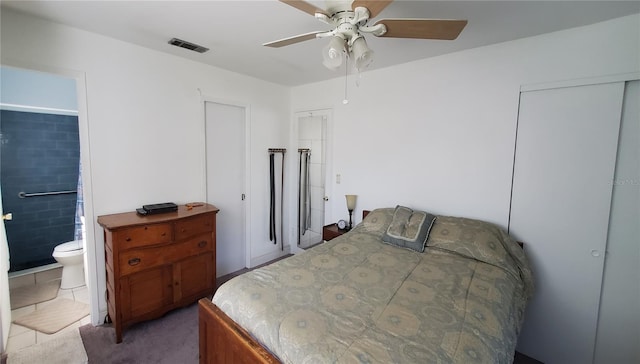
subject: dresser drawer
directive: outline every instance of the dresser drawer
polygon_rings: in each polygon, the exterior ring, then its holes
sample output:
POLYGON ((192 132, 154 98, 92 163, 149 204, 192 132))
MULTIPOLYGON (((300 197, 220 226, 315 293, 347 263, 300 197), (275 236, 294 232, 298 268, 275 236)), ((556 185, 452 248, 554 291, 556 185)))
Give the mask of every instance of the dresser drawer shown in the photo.
POLYGON ((130 250, 121 252, 119 256, 120 271, 121 275, 125 275, 137 272, 183 259, 187 257, 197 255, 207 251, 213 250, 213 242, 210 234, 204 234, 180 243, 172 244, 156 247, 152 247, 130 250))
POLYGON ((127 275, 132 273, 139 272, 154 267, 159 266, 172 261, 172 257, 167 256, 169 252, 169 246, 165 245, 166 246, 130 250, 121 252, 119 256, 120 275, 127 275))
POLYGON ((204 214, 197 216, 180 220, 176 222, 175 227, 176 228, 175 235, 175 240, 178 241, 182 240, 186 238, 204 233, 213 231, 214 227, 214 222, 215 214, 204 214))
POLYGON ((185 258, 198 255, 207 252, 214 250, 213 240, 211 234, 206 234, 206 233, 199 236, 191 238, 180 244, 176 244, 175 246, 172 246, 172 255, 176 261, 181 260, 185 258))
POLYGON ((114 244, 119 244, 119 249, 127 249, 137 247, 167 243, 172 242, 172 226, 168 223, 163 223, 161 224, 154 224, 144 225, 118 230, 113 232, 113 236, 114 244))

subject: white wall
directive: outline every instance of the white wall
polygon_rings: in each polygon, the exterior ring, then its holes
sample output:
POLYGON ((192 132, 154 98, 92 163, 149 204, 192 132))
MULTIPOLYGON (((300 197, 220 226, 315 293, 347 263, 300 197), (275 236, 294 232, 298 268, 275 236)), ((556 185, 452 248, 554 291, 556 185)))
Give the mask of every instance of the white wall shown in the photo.
MULTIPOLYGON (((586 78, 640 71, 640 16, 634 15, 593 25, 475 49, 370 72, 363 73, 359 88, 355 86, 354 76, 349 79, 349 103, 343 106, 344 78, 296 87, 292 93, 292 109, 296 111, 332 107, 334 128, 330 137, 333 141, 333 196, 327 208, 332 209, 334 221, 348 216, 342 195, 346 193, 358 194, 356 217, 360 220, 361 210, 402 204, 438 213, 484 219, 506 227, 508 223, 514 148, 520 86, 564 80, 586 78), (335 184, 335 174, 342 174, 342 184, 335 184)), ((619 320, 639 312, 634 301, 608 306, 609 300, 603 300, 600 311, 608 313, 599 320, 619 320)), ((599 335, 599 347, 605 347, 613 340, 638 340, 637 330, 614 336, 599 335)), ((630 281, 606 280, 603 292, 621 292, 630 281)), ((611 252, 604 270, 624 262, 614 258, 630 249, 638 249, 636 241, 634 246, 611 252)), ((634 271, 637 279, 637 266, 630 265, 622 271, 634 271)))
POLYGON ((29 71, 8 67, 0 67, 0 108, 4 109, 26 111, 73 114, 77 113, 76 80, 47 73, 29 71), (45 108, 49 110, 43 111, 39 108, 45 108), (31 108, 35 106, 35 110, 31 108))
MULTIPOLYGON (((360 209, 403 204, 424 208, 436 213, 460 215, 488 220, 507 227, 515 133, 520 85, 638 71, 640 67, 639 36, 639 19, 637 15, 580 28, 479 48, 374 71, 362 73, 359 88, 355 83, 355 75, 349 77, 349 104, 343 105, 344 79, 340 78, 293 88, 291 104, 294 111, 332 107, 334 124, 332 136, 334 148, 333 173, 342 175, 342 183, 333 185, 334 196, 342 196, 348 191, 359 195, 356 216, 360 217, 360 209)), ((335 221, 348 215, 342 199, 334 198, 331 207, 335 221)))
MULTIPOLYGON (((90 159, 92 181, 90 187, 94 216, 133 210, 143 204, 168 201, 179 203, 205 200, 204 145, 204 108, 200 93, 220 99, 233 101, 249 105, 251 114, 251 190, 247 191, 252 232, 248 238, 255 256, 267 254, 276 249, 268 240, 267 221, 262 217, 268 210, 268 170, 267 147, 286 145, 288 140, 289 94, 287 88, 98 35, 27 16, 3 8, 1 26, 2 64, 44 70, 70 70, 81 73, 85 82, 86 94, 79 97, 86 100, 89 143, 82 146, 82 153, 90 159)), ((92 230, 95 243, 96 287, 90 287, 98 299, 100 312, 106 312, 103 240, 102 229, 93 221, 92 230)), ((93 322, 97 324, 98 314, 92 311, 93 322)))

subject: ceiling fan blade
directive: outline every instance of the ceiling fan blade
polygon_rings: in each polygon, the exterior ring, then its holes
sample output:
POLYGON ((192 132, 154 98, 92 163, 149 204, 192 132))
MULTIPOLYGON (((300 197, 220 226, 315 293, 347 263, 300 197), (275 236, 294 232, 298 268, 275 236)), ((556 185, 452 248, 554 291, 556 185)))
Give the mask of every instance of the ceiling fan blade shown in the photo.
POLYGON ((264 46, 277 48, 297 43, 302 42, 308 40, 315 39, 317 34, 326 33, 325 31, 316 31, 299 35, 278 40, 262 44, 264 46))
POLYGON ((408 38, 427 39, 453 40, 457 38, 467 24, 467 20, 453 20, 431 19, 381 19, 374 25, 383 24, 387 27, 387 32, 380 37, 408 38))
POLYGON ((317 7, 316 6, 305 1, 297 0, 279 0, 279 1, 311 15, 315 17, 315 13, 320 13, 329 16, 325 10, 317 7))
POLYGON ((364 7, 368 9, 370 14, 370 18, 374 18, 385 8, 394 0, 355 0, 352 4, 352 9, 355 9, 357 7, 364 7))

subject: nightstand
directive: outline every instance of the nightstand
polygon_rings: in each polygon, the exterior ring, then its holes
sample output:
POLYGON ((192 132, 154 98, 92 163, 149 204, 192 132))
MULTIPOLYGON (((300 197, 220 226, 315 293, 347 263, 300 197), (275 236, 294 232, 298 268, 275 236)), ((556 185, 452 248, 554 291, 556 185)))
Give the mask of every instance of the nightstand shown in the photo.
POLYGON ((323 227, 323 239, 324 241, 328 241, 341 235, 349 231, 347 229, 343 230, 338 228, 336 223, 332 223, 334 224, 327 225, 323 227))

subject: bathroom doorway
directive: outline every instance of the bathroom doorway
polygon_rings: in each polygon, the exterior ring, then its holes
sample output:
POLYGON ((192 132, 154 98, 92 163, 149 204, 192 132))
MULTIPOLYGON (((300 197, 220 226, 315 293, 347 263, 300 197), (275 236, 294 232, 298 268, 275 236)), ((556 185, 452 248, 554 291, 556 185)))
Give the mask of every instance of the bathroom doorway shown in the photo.
MULTIPOLYGON (((98 307, 90 304, 98 301, 88 287, 96 287, 87 278, 95 275, 95 263, 86 256, 95 252, 93 238, 94 228, 91 223, 85 228, 90 244, 87 252, 87 239, 83 239, 85 247, 83 255, 86 285, 70 289, 51 289, 52 285, 59 288, 63 268, 53 258, 53 250, 58 243, 78 239, 84 235, 81 216, 87 211, 86 221, 93 221, 91 202, 82 191, 82 180, 86 180, 90 191, 90 159, 84 156, 82 164, 80 150, 88 151, 88 137, 84 80, 84 73, 64 70, 26 70, 17 65, 2 64, 1 68, 0 127, 0 145, 1 149, 0 178, 2 185, 3 226, 7 230, 0 251, 3 262, 9 262, 10 272, 1 279, 10 289, 10 294, 3 298, 2 325, 2 338, 8 338, 7 349, 14 350, 48 340, 50 334, 22 327, 16 322, 45 308, 67 312, 69 307, 85 307, 76 320, 60 330, 71 330, 89 322, 98 323, 98 307), (63 227, 64 234, 61 238, 54 231, 41 227, 34 218, 48 219, 49 226, 63 227), (27 242, 13 243, 25 230, 31 234, 27 242), (41 299, 42 285, 47 289, 47 301, 40 306, 41 299), (21 307, 10 311, 4 309, 10 295, 10 307, 21 307), (29 174, 41 177, 40 182, 32 183, 29 174), (42 242, 50 246, 30 245, 33 241, 42 242), (24 256, 22 250, 34 250, 24 256), (29 301, 36 295, 37 301, 29 301)), ((54 312, 52 318, 65 317, 54 312)))
POLYGON ((53 249, 61 243, 81 239, 83 210, 82 187, 80 168, 80 151, 77 98, 74 79, 38 72, 2 67, 2 89, 0 113, 0 172, 4 212, 10 216, 5 222, 10 254, 10 272, 33 270, 57 263, 52 256, 53 249))

